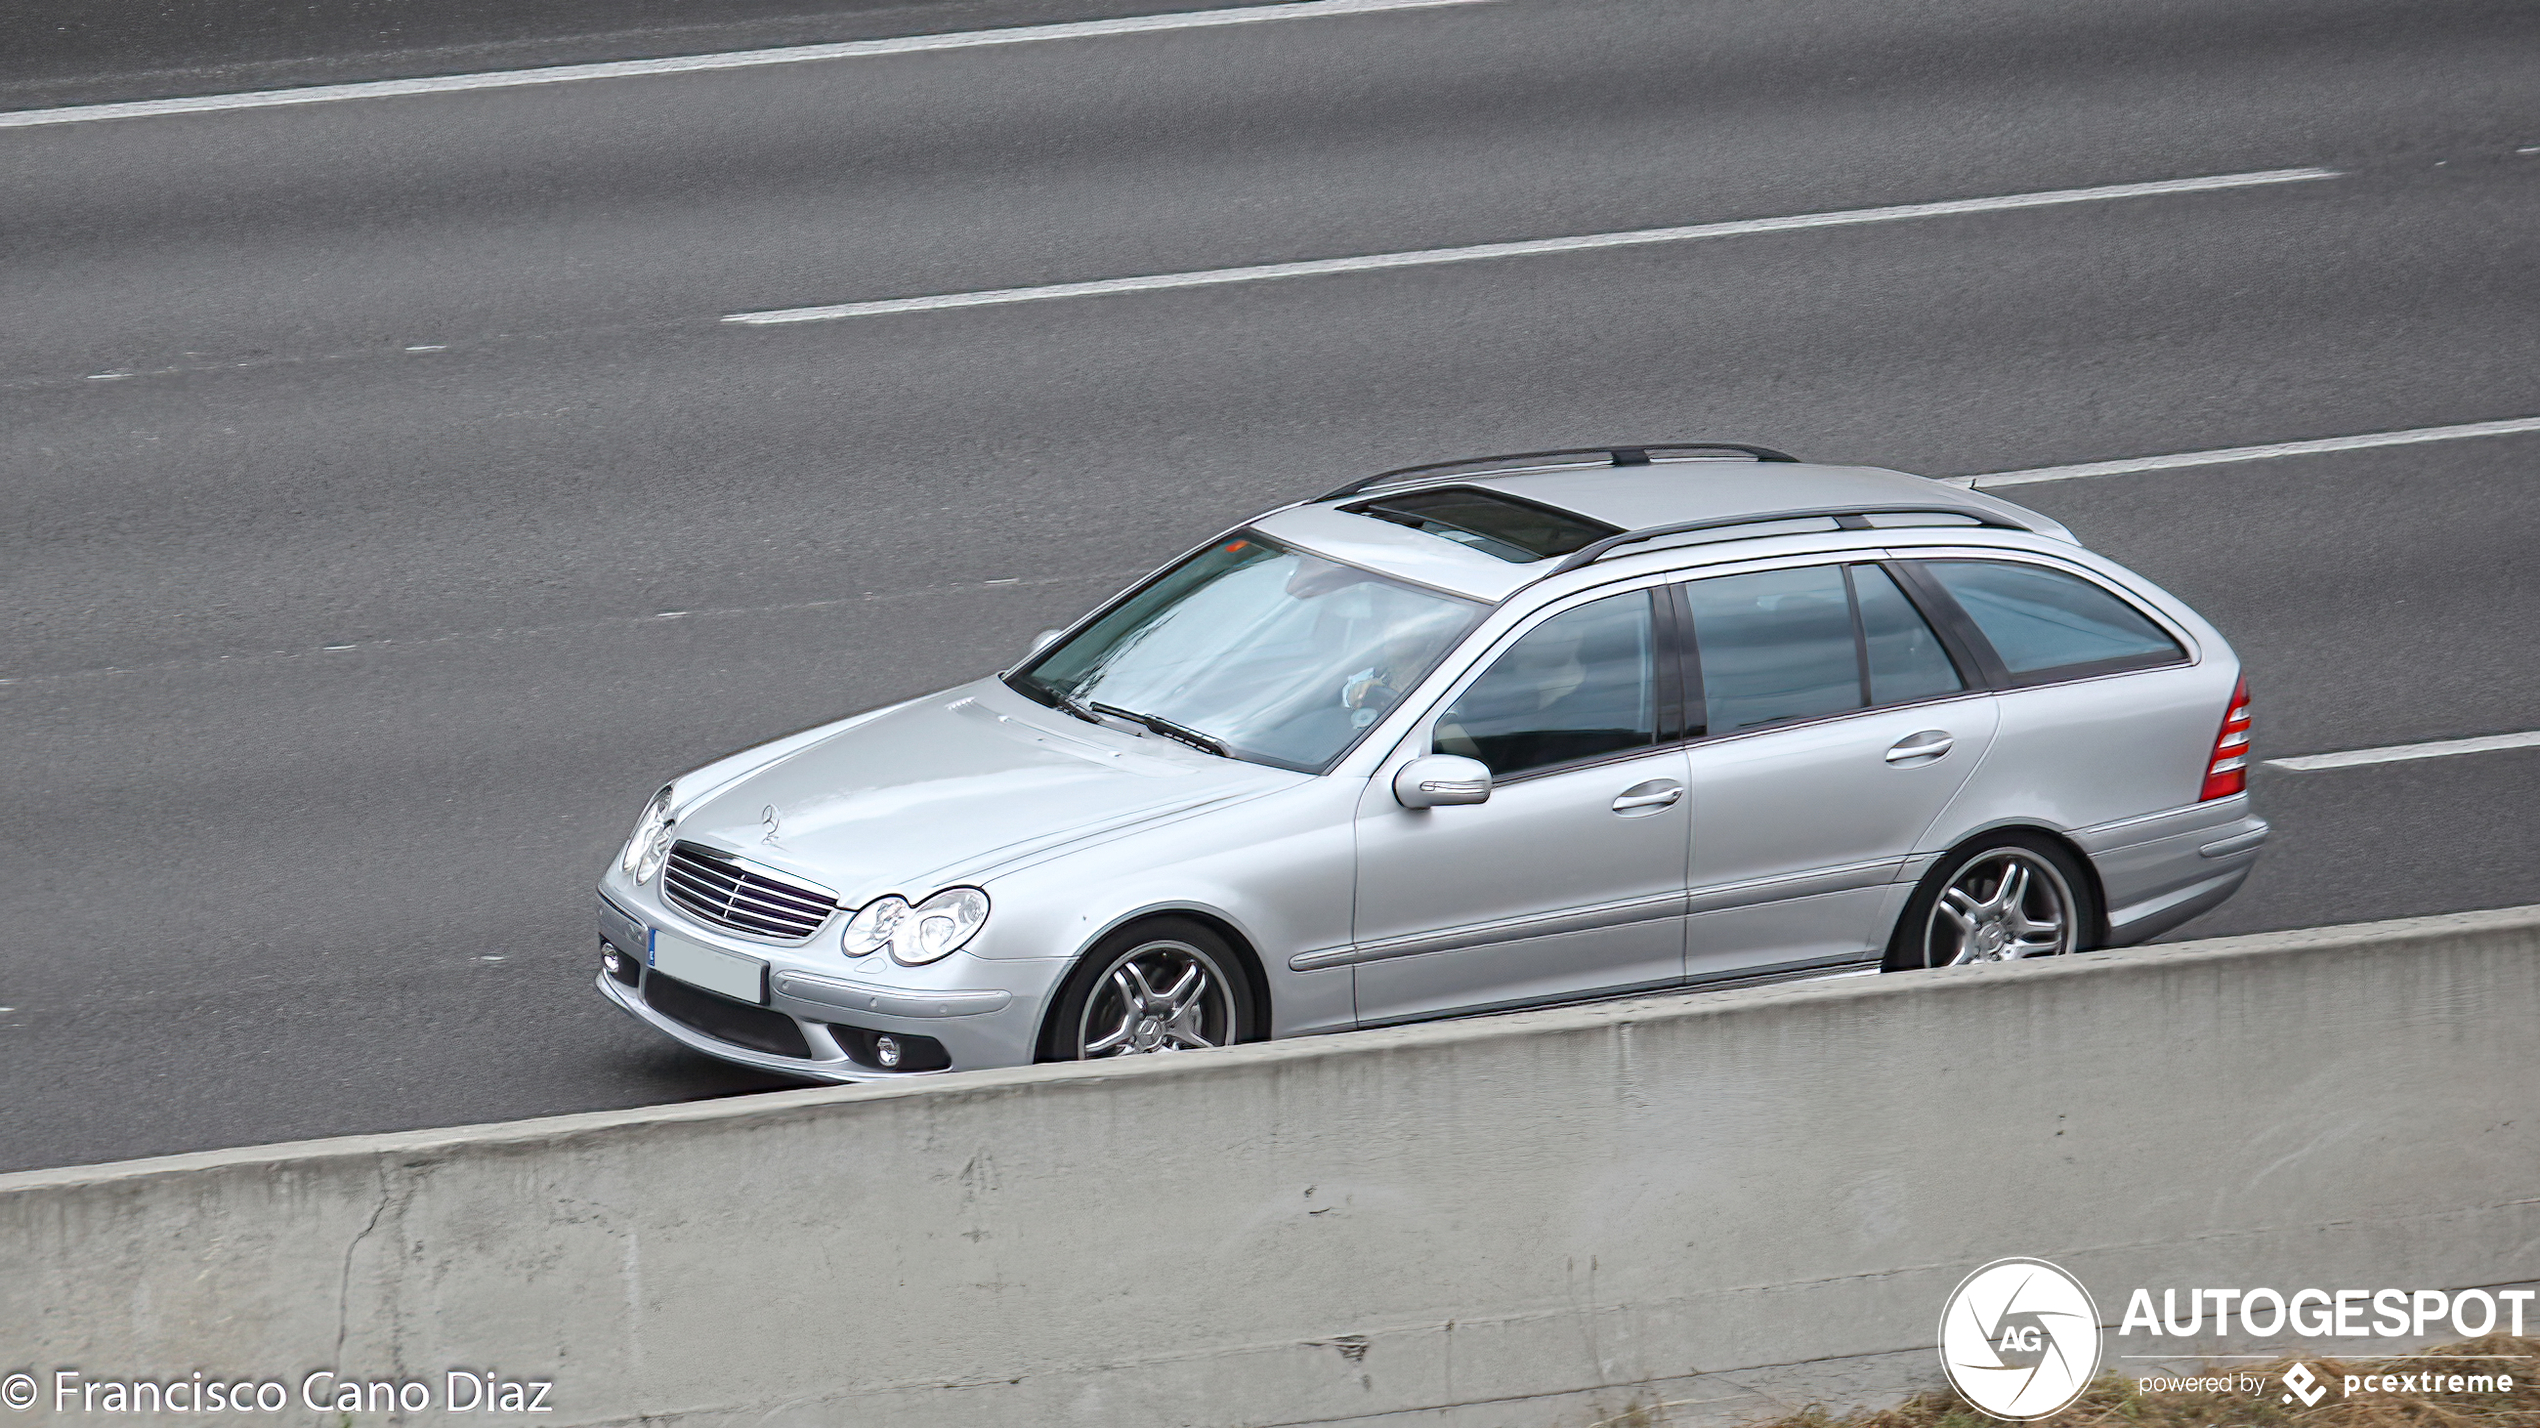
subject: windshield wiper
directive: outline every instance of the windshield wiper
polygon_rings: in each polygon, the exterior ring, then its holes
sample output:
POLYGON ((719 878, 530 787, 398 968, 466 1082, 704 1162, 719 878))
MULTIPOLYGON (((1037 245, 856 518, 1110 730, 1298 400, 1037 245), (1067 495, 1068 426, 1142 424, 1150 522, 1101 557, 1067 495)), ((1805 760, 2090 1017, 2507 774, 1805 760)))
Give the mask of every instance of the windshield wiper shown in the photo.
POLYGON ((1083 701, 1039 678, 1027 675, 1008 680, 1011 685, 1027 696, 1097 726, 1111 727, 1105 717, 1135 725, 1219 757, 1234 758, 1225 744, 1210 735, 1161 717, 1139 713, 1104 703, 1083 701))
POLYGON ((1087 722, 1102 726, 1105 722, 1095 710, 1071 695, 1034 676, 1022 675, 1008 679, 1009 685, 1037 702, 1041 702, 1087 722))
POLYGON ((1139 725, 1157 733, 1219 757, 1233 757, 1226 746, 1214 737, 1158 716, 1144 714, 1097 702, 1087 706, 1097 714, 1107 714, 1139 725))

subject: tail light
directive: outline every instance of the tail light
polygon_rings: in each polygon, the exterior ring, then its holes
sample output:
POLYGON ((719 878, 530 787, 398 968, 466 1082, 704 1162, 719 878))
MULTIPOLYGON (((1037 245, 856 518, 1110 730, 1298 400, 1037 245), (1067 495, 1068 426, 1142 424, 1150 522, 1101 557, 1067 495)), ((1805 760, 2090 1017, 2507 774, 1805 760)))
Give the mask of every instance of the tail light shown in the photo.
POLYGON ((2199 801, 2223 798, 2245 792, 2247 779, 2247 758, 2252 726, 2248 687, 2244 676, 2237 682, 2210 757, 2199 801))

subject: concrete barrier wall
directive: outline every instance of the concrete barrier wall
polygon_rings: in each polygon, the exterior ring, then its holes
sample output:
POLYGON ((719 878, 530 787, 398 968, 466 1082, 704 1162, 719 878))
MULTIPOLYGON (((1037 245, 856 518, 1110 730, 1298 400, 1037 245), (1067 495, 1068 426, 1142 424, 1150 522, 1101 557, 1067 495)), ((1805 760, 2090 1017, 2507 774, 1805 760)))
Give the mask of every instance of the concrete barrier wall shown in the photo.
MULTIPOLYGON (((1750 1415, 1783 1403, 1865 1401, 1935 1377, 1934 1326, 1945 1295, 1972 1266, 2008 1254, 2052 1257, 2093 1285, 2473 1286, 2540 1276, 2540 907, 1970 969, 1650 1000, 1165 1058, 256 1149, 0 1177, 0 1369, 34 1372, 47 1398, 20 1421, 47 1422, 54 1370, 105 1380, 188 1378, 428 1380, 438 1407, 450 1368, 553 1383, 540 1423, 1001 1424, 1592 1424, 1661 1401, 1676 1419, 1750 1415)), ((295 1406, 262 1421, 334 1421, 295 1406)))

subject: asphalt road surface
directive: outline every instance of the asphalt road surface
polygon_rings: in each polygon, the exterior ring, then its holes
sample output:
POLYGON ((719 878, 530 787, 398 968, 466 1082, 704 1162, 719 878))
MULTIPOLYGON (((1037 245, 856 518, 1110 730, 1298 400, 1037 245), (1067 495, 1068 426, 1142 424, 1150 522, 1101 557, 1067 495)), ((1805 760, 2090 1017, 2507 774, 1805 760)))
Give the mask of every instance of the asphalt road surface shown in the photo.
MULTIPOLYGON (((2174 0, 2118 4, 1504 0, 1377 14, 291 107, 0 128, 0 764, 9 797, 0 832, 0 1169, 730 1094, 772 1084, 654 1037, 591 992, 590 883, 662 778, 729 749, 984 672, 1131 577, 1246 513, 1391 464, 1620 439, 1728 438, 1943 475, 2540 415, 2540 14, 2526 3, 2174 0), (723 314, 2310 166, 2334 179, 1688 242, 757 329, 723 314)), ((2040 484, 2007 491, 2193 601, 2236 640, 2257 691, 2262 757, 2540 729, 2539 434, 2040 484)), ((2279 839, 2245 892, 2186 936, 2540 901, 2540 748, 2256 779, 2279 839)), ((82 65, 75 45, 11 92, 49 104, 180 91, 82 65)))

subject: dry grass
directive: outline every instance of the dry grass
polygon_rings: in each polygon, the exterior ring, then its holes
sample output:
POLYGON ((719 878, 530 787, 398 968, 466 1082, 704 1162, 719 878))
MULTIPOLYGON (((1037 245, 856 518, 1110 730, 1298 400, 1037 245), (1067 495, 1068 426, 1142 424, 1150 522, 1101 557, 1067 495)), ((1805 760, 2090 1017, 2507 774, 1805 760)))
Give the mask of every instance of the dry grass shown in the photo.
MULTIPOLYGON (((2329 1389, 2314 1408, 2282 1401, 2282 1376, 2295 1358, 2261 1365, 2242 1360, 2228 1369, 2260 1379, 2260 1393, 2142 1393, 2135 1378, 2103 1374, 2071 1408, 2042 1422, 2052 1428, 2540 1428, 2540 1339, 2497 1335, 2401 1358, 2365 1360, 2302 1359, 2329 1389), (2503 1373, 2512 1376, 2514 1389, 2504 1393, 2358 1394, 2350 1398, 2341 1392, 2345 1374, 2503 1373)), ((1815 1407, 1753 1428, 2002 1428, 2000 1421, 1981 1413, 1952 1391, 1923 1394, 1893 1409, 1837 1417, 1815 1407)))

